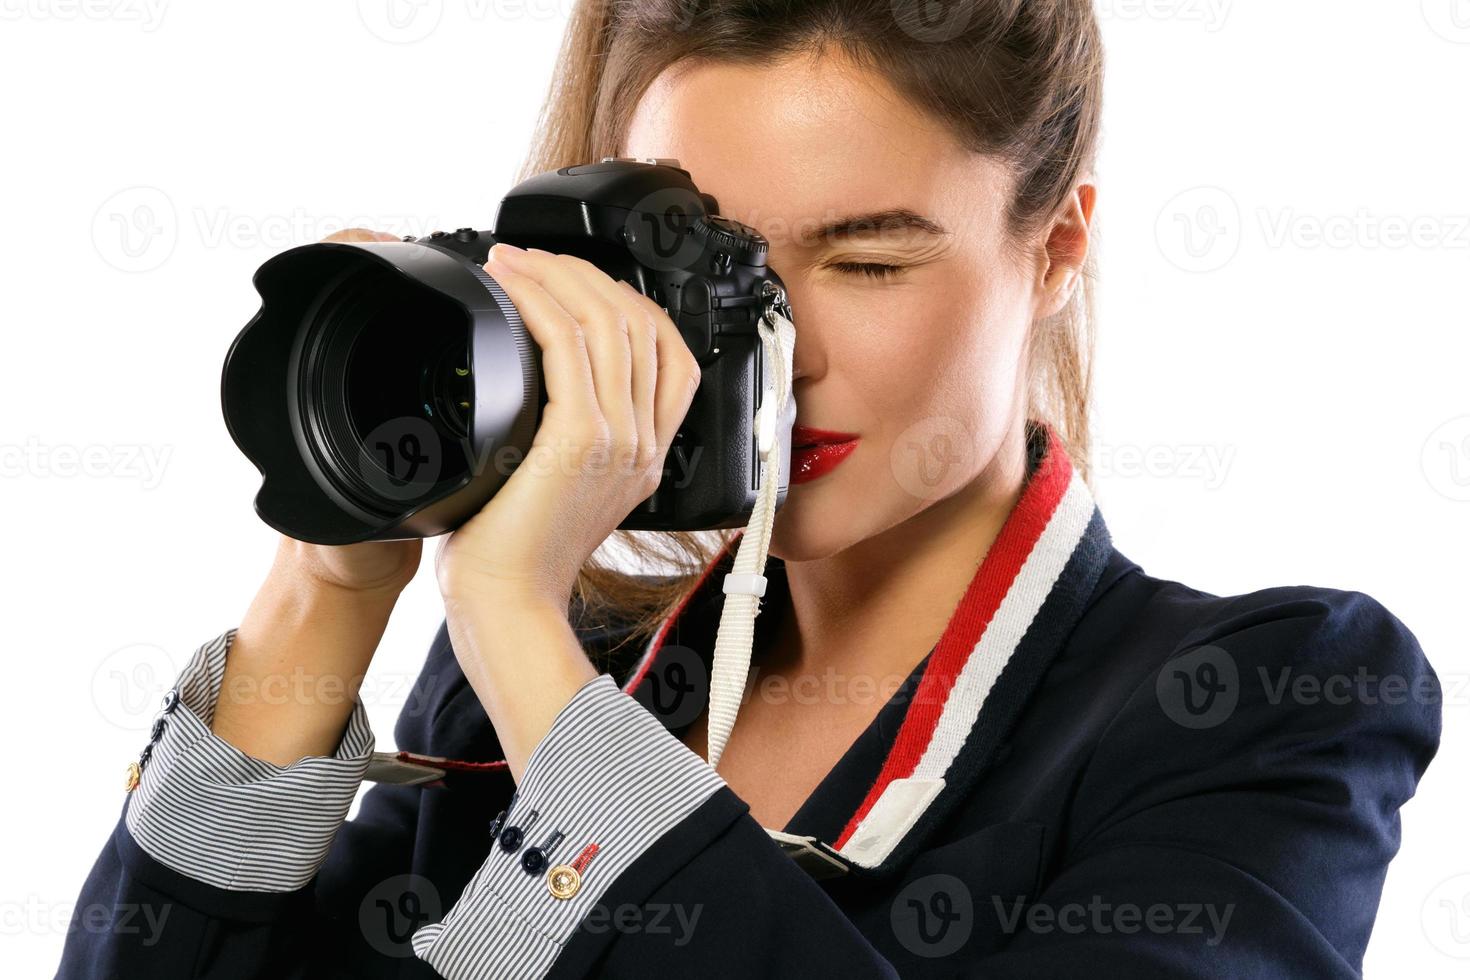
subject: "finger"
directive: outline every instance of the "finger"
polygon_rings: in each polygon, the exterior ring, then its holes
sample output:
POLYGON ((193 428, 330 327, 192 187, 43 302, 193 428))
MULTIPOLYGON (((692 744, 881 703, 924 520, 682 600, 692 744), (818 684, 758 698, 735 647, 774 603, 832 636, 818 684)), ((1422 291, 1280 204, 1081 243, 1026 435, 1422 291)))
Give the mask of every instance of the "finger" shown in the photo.
POLYGON ((658 445, 667 449, 685 418, 699 383, 700 368, 677 326, 660 305, 628 284, 620 282, 636 305, 647 311, 657 327, 657 383, 654 404, 655 437, 658 445))
POLYGON ((657 439, 655 419, 655 402, 658 368, 657 351, 659 330, 656 316, 664 317, 663 311, 654 304, 644 304, 637 301, 638 293, 625 282, 613 279, 597 266, 579 256, 565 255, 560 258, 580 272, 585 282, 607 302, 622 310, 627 322, 631 357, 631 389, 633 413, 638 445, 637 465, 642 472, 660 463, 668 447, 657 439))
POLYGON ((361 228, 350 228, 334 232, 321 240, 325 242, 339 242, 348 243, 371 242, 375 241, 396 242, 400 240, 399 236, 361 228))
POLYGON ((572 258, 539 251, 493 255, 496 266, 509 265, 541 286, 581 325, 592 373, 597 402, 614 440, 620 445, 632 444, 638 438, 632 400, 632 356, 627 320, 622 310, 604 299, 590 284, 572 258))
POLYGON ((485 270, 499 283, 521 315, 522 322, 541 350, 543 378, 547 393, 547 413, 594 423, 601 423, 592 373, 581 325, 540 284, 528 277, 510 271, 498 263, 487 262, 485 270))

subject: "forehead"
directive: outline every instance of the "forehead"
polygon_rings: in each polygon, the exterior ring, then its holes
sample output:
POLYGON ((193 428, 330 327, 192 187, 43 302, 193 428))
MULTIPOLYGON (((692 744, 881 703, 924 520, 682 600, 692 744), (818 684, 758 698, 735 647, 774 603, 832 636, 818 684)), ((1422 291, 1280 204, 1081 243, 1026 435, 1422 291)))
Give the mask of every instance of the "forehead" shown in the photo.
POLYGON ((947 128, 903 97, 880 76, 837 57, 802 54, 763 66, 702 62, 677 65, 659 75, 637 105, 620 155, 677 158, 703 191, 715 195, 723 213, 771 234, 770 222, 823 222, 843 213, 905 207, 924 214, 970 214, 995 209, 999 168, 965 149, 947 128))

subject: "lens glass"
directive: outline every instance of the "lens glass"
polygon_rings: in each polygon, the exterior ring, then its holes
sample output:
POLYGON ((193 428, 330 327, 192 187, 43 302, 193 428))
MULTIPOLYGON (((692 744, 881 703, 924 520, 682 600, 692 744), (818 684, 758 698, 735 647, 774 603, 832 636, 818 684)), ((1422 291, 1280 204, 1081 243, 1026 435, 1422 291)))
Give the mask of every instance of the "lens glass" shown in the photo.
POLYGON ((471 452, 468 437, 474 385, 467 358, 468 316, 464 309, 437 292, 399 278, 379 268, 369 267, 342 279, 318 307, 308 339, 304 379, 311 396, 303 400, 319 461, 360 504, 395 510, 461 481, 468 471, 471 452))

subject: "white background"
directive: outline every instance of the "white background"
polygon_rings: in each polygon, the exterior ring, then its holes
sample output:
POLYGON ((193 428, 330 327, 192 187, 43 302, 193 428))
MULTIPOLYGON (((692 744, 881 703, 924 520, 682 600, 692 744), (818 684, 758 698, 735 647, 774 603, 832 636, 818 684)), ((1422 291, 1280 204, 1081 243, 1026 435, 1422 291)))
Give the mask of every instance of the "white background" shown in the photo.
MULTIPOLYGON (((196 645, 238 621, 269 564, 275 539, 250 511, 257 475, 228 439, 218 408, 218 369, 230 339, 256 308, 250 273, 273 252, 357 223, 402 234, 488 223, 521 158, 570 3, 420 1, 395 28, 385 0, 334 3, 0 0, 3 237, 0 241, 0 494, 6 525, 0 572, 6 676, 0 722, 7 752, 0 913, 7 976, 53 972, 76 893, 123 807, 123 768, 146 740, 157 696, 196 645)), ((1119 548, 1150 572, 1220 594, 1303 583, 1361 590, 1378 598, 1415 631, 1446 685, 1444 746, 1403 816, 1404 847, 1391 868, 1366 966, 1369 976, 1463 977, 1470 968, 1470 849, 1464 828, 1470 766, 1470 658, 1464 627, 1470 542, 1470 401, 1464 285, 1470 253, 1470 135, 1463 102, 1470 80, 1470 1, 1258 0, 1112 0, 1102 5, 1110 58, 1100 213, 1103 303, 1098 376, 1099 498, 1119 548)), ((428 561, 400 604, 364 692, 383 748, 440 617, 428 561)))

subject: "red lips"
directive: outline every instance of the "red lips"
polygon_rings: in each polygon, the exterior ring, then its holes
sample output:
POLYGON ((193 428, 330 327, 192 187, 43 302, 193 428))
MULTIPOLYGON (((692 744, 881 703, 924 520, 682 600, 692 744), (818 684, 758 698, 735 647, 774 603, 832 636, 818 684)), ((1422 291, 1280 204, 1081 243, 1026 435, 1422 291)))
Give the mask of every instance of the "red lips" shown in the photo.
POLYGON ((791 484, 805 483, 827 474, 837 467, 856 447, 860 437, 856 434, 822 429, 797 424, 792 429, 792 473, 790 479, 791 484))
POLYGON ((848 442, 858 439, 858 434, 821 429, 799 424, 795 424, 792 430, 792 448, 804 448, 815 445, 848 442))

